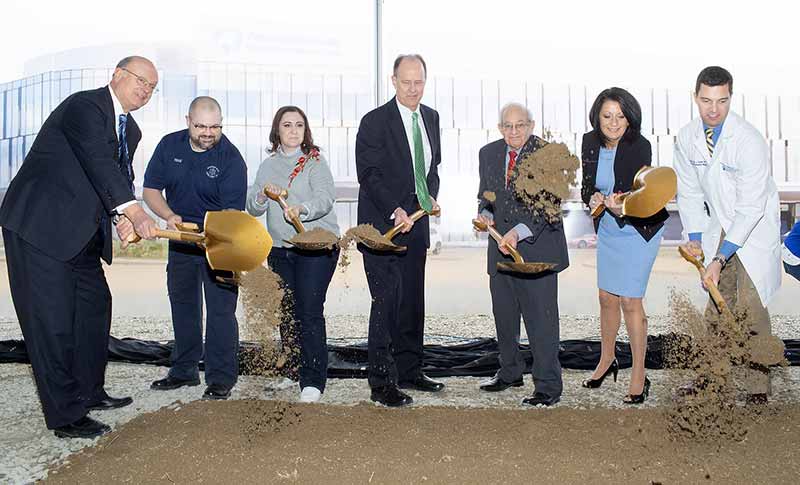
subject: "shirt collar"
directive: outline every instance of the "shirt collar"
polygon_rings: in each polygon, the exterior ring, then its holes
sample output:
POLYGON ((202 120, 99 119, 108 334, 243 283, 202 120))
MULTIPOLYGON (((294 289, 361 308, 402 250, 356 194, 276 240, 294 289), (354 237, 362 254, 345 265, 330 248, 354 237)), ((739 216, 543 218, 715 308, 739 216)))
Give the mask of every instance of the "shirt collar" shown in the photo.
MULTIPOLYGON (((715 127, 713 127, 713 131, 715 137, 719 135, 721 131, 725 121, 722 122, 724 123, 721 123, 715 127)), ((703 131, 705 132, 709 127, 704 123, 703 124, 703 131)))
POLYGON ((298 146, 295 150, 290 153, 287 153, 282 145, 279 145, 278 149, 281 154, 288 157, 294 156, 299 154, 302 148, 298 146))
POLYGON ((124 114, 128 114, 123 111, 123 107, 122 107, 109 83, 108 88, 111 95, 114 108, 115 116, 115 120, 118 120, 119 115, 124 114))
MULTIPOLYGON (((401 115, 402 116, 411 119, 412 112, 413 113, 420 113, 420 108, 419 110, 420 105, 418 105, 416 110, 413 111, 407 107, 401 104, 397 98, 395 98, 396 103, 400 111, 401 115)), ((421 113, 420 116, 421 118, 421 113)))

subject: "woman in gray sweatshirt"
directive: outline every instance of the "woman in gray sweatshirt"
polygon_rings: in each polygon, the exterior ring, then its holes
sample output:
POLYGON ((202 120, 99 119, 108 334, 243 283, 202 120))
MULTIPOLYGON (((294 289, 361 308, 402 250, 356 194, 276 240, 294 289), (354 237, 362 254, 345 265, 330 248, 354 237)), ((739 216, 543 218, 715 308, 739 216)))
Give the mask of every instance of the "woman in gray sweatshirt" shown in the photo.
POLYGON ((285 106, 279 109, 274 118, 269 138, 271 145, 268 156, 259 167, 255 181, 248 193, 246 206, 249 213, 256 217, 266 214, 266 226, 274 241, 274 246, 268 258, 269 267, 282 279, 285 291, 284 308, 288 310, 283 314, 280 329, 283 346, 295 345, 299 336, 300 355, 298 360, 296 349, 288 351, 290 357, 285 368, 289 369, 287 376, 300 382, 300 400, 304 402, 318 402, 325 387, 328 361, 324 308, 326 294, 338 260, 339 248, 317 251, 300 250, 285 242, 297 234, 290 221, 292 215, 298 216, 307 230, 321 228, 339 235, 339 229, 334 209, 335 195, 334 181, 327 162, 314 143, 306 115, 299 107, 285 106), (287 210, 283 210, 278 203, 266 197, 262 191, 268 185, 275 191, 288 189, 287 210))

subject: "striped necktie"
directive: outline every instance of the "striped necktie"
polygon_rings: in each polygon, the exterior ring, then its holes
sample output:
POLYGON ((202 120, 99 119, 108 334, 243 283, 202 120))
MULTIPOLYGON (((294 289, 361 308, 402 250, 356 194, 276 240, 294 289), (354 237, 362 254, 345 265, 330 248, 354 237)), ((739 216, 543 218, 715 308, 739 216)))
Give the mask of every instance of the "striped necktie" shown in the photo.
POLYGON ((421 130, 418 123, 418 113, 412 112, 412 130, 414 150, 414 170, 416 194, 421 208, 430 213, 432 209, 432 204, 427 185, 427 180, 425 168, 425 158, 421 130))
POLYGON ((710 155, 711 156, 713 157, 714 149, 714 139, 713 141, 714 129, 712 128, 707 128, 705 131, 706 144, 710 155))
POLYGON ((130 185, 132 192, 134 191, 133 180, 133 176, 131 162, 129 156, 127 141, 127 114, 120 114, 118 119, 119 121, 118 127, 119 143, 118 162, 119 168, 122 173, 127 179, 130 185))

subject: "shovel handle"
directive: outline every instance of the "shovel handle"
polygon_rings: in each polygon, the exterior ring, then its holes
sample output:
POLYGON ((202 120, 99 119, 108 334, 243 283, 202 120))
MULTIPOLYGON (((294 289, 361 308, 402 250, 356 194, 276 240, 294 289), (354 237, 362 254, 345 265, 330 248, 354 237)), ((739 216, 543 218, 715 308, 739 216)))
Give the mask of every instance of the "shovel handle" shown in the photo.
MULTIPOLYGON (((385 233, 384 236, 386 239, 390 240, 394 237, 400 232, 402 228, 402 224, 398 224, 385 233)), ((419 209, 410 216, 411 221, 415 222, 424 216, 428 214, 424 209, 419 209)), ((429 215, 438 216, 440 213, 440 209, 436 208, 429 215)))
MULTIPOLYGON (((604 212, 606 208, 605 204, 601 203, 592 210, 590 214, 593 219, 598 217, 604 212)), ((628 196, 632 192, 629 192, 631 191, 620 194, 619 196, 621 200, 628 196)))
MULTIPOLYGON (((710 280, 703 281, 707 289, 718 310, 719 313, 728 310, 727 305, 717 286, 710 280)), ((703 264, 704 256, 696 257, 691 254, 680 245, 678 249, 681 256, 696 267, 702 279, 705 274, 705 268, 703 264)))
MULTIPOLYGON (((163 238, 175 241, 179 241, 195 243, 203 243, 205 240, 205 236, 201 234, 193 232, 189 232, 168 230, 156 229, 156 237, 163 238)), ((134 244, 139 242, 141 238, 138 234, 134 233, 126 239, 129 244, 134 244)))
MULTIPOLYGON (((492 238, 499 244, 502 239, 502 235, 493 227, 485 224, 476 219, 472 222, 476 230, 483 232, 485 231, 489 233, 492 238)), ((506 245, 507 249, 516 263, 525 263, 521 255, 517 249, 506 245)))
MULTIPOLYGON (((269 190, 265 187, 262 192, 267 196, 278 203, 285 212, 288 208, 288 204, 286 202, 285 197, 288 197, 288 191, 284 189, 279 192, 274 192, 269 190)), ((296 217, 291 217, 290 221, 298 233, 303 233, 306 231, 301 221, 296 217)))

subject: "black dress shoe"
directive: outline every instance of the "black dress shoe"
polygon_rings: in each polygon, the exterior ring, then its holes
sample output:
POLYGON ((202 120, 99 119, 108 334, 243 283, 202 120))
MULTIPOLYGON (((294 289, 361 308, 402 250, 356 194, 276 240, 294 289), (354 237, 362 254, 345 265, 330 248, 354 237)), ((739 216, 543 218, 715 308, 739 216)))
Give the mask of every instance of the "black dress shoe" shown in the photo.
POLYGON ((168 375, 167 377, 152 382, 150 388, 153 390, 171 390, 186 386, 196 386, 200 384, 199 378, 183 380, 185 379, 178 379, 168 375))
POLYGON ((395 385, 388 386, 373 388, 371 391, 371 400, 389 407, 398 407, 407 405, 412 403, 413 401, 412 397, 398 389, 395 385))
POLYGON ((85 416, 68 425, 59 427, 54 429, 55 436, 62 438, 93 438, 102 435, 111 431, 109 426, 99 421, 93 419, 87 416, 85 416))
POLYGON ((549 396, 540 392, 533 392, 535 393, 531 396, 522 400, 522 404, 533 406, 552 406, 560 401, 560 396, 549 396))
POLYGON ((766 393, 754 393, 752 394, 748 394, 746 398, 746 405, 754 405, 759 406, 768 404, 768 398, 766 393))
POLYGON ((442 383, 431 379, 424 374, 420 373, 413 381, 401 381, 398 386, 401 389, 407 389, 428 392, 438 392, 444 389, 445 385, 442 383))
POLYGON ((498 392, 503 391, 511 387, 521 387, 524 385, 522 376, 518 379, 511 382, 507 382, 501 379, 497 373, 492 378, 488 380, 483 382, 480 386, 480 390, 488 392, 498 392))
POLYGON ((222 385, 216 384, 210 384, 206 389, 202 397, 203 400, 225 400, 229 398, 231 394, 231 388, 222 385))
POLYGON ((98 411, 114 409, 123 407, 129 405, 134 401, 131 397, 112 398, 114 397, 107 396, 106 398, 93 404, 87 406, 87 410, 98 410, 98 411))

